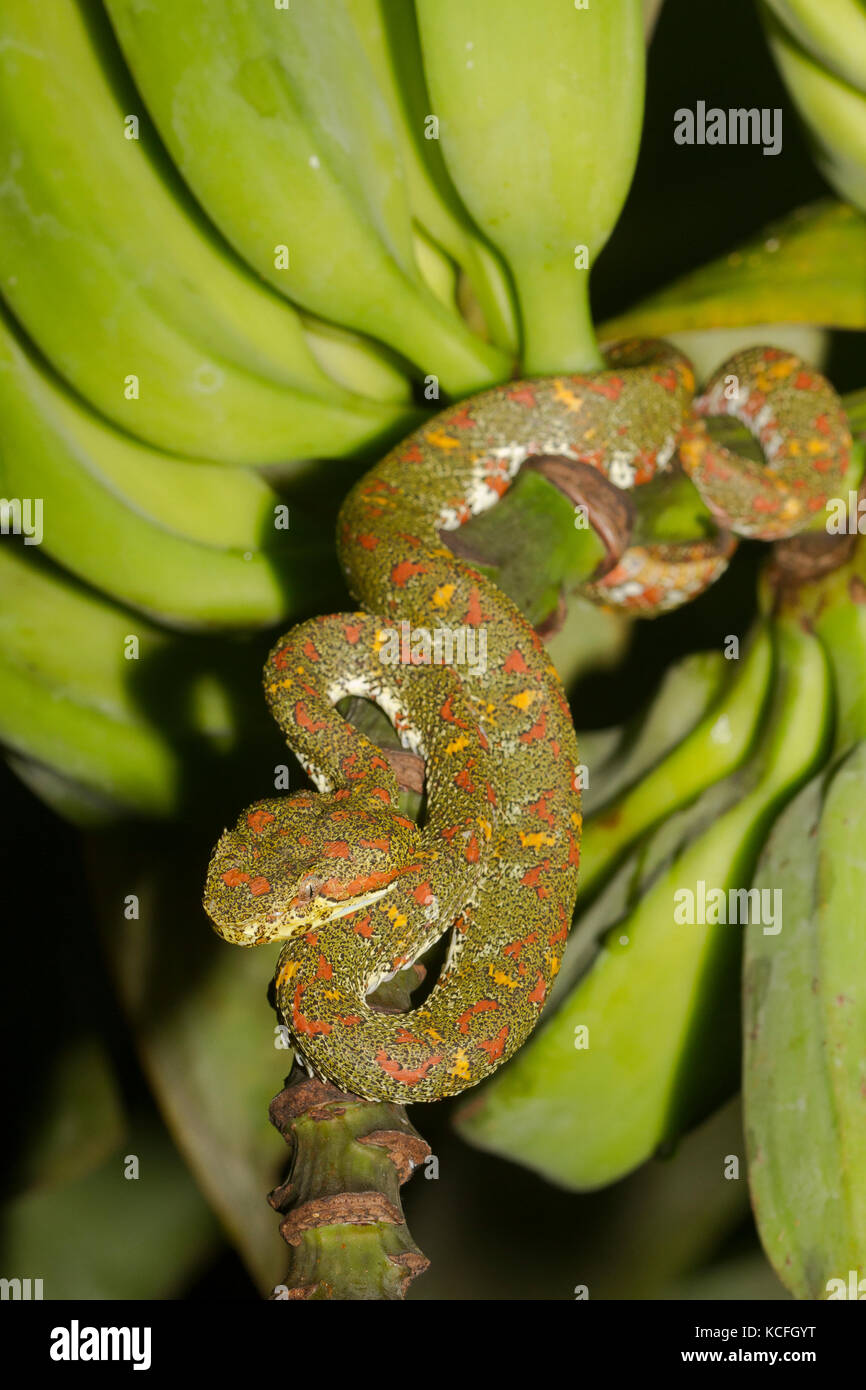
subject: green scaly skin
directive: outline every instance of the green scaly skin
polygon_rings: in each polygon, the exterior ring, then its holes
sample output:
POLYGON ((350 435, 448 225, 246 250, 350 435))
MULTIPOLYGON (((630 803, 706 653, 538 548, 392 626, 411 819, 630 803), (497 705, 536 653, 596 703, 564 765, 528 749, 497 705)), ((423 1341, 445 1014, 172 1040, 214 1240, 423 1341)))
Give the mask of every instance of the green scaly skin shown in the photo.
MULTIPOLYGON (((204 905, 222 936, 240 945, 286 940, 277 971, 277 1004, 309 1068, 364 1098, 433 1101, 477 1084, 510 1056, 532 1032, 557 972, 576 899, 580 825, 576 739, 561 685, 536 635, 508 598, 443 545, 441 535, 495 504, 529 456, 555 454, 591 464, 620 486, 638 486, 669 465, 681 435, 695 380, 688 361, 663 343, 628 341, 610 347, 606 372, 510 383, 450 408, 399 445, 356 486, 343 506, 337 538, 348 585, 367 612, 322 617, 295 629, 273 649, 264 674, 270 711, 322 793, 268 800, 248 809, 220 840, 209 866, 204 905), (422 831, 398 812, 396 782, 382 753, 338 716, 333 705, 347 694, 371 698, 389 714, 404 743, 426 757, 429 815, 422 831), (428 947, 455 924, 444 972, 423 1006, 398 1017, 378 1013, 365 1002, 375 986, 428 947), (429 665, 412 647, 412 628, 486 639, 485 660, 477 666, 429 665)), ((675 566, 660 588, 680 582, 675 566)))

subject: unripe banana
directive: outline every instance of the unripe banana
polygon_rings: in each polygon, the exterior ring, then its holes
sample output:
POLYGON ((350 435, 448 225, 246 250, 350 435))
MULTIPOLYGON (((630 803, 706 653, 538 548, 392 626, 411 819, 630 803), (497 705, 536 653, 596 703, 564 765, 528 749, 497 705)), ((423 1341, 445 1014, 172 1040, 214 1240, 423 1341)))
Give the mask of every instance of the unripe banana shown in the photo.
POLYGON ((445 168, 435 127, 430 126, 431 106, 425 82, 414 7, 403 0, 343 0, 355 24, 389 111, 406 175, 409 203, 413 217, 465 272, 482 311, 484 322, 492 341, 514 354, 517 350, 518 336, 514 305, 507 275, 496 254, 479 238, 459 200, 445 168))
MULTIPOLYGON (((861 69, 862 60, 857 49, 850 55, 859 86, 837 75, 838 62, 832 71, 797 42, 765 4, 763 14, 766 31, 771 50, 794 103, 813 138, 817 163, 828 181, 842 197, 862 210, 866 210, 866 67, 861 69)), ((866 19, 861 10, 862 27, 866 30, 866 19)))
POLYGON ((4 498, 30 499, 41 508, 40 543, 46 553, 82 579, 111 596, 176 626, 255 628, 284 619, 317 557, 326 573, 326 544, 316 550, 286 527, 276 530, 278 498, 257 475, 168 457, 120 433, 64 389, 15 336, 13 323, 0 311, 0 492, 4 498))
POLYGON ((650 1156, 659 1144, 680 1133, 735 1085, 740 926, 713 920, 677 923, 675 911, 683 893, 699 906, 702 886, 728 894, 749 883, 767 823, 822 758, 831 703, 827 664, 820 642, 793 622, 780 619, 774 626, 777 666, 770 721, 749 770, 706 794, 708 798, 731 796, 733 805, 703 825, 608 936, 597 958, 568 998, 524 1048, 459 1115, 460 1131, 475 1144, 531 1166, 559 1184, 584 1190, 615 1181, 650 1156))
POLYGON ((380 339, 454 393, 471 392, 509 375, 509 357, 475 337, 455 312, 448 312, 422 280, 415 260, 405 182, 389 114, 351 19, 343 9, 304 0, 284 9, 247 0, 159 1, 142 7, 136 0, 107 0, 109 15, 144 99, 180 172, 225 237, 266 281, 297 304, 322 317, 380 339))
POLYGON ((418 0, 417 10, 432 113, 437 116, 446 166, 475 223, 503 254, 515 278, 523 333, 523 366, 527 374, 589 370, 601 365, 589 311, 588 270, 609 236, 626 195, 636 160, 642 120, 644 77, 643 15, 640 0, 604 0, 581 9, 559 0, 418 0))
POLYGON ((316 363, 297 315, 244 268, 214 234, 172 170, 124 70, 105 19, 92 6, 72 0, 55 0, 50 15, 29 0, 9 0, 0 16, 0 160, 5 172, 0 191, 0 272, 4 296, 27 331, 56 368, 95 407, 131 433, 166 450, 228 462, 273 462, 352 450, 406 420, 404 406, 378 404, 341 390, 316 363))
POLYGON ((705 788, 734 771, 748 755, 758 728, 772 665, 772 642, 765 628, 758 629, 741 663, 735 667, 727 687, 693 730, 638 782, 604 803, 585 823, 581 851, 582 860, 581 891, 584 898, 590 894, 640 835, 673 811, 697 797, 705 788))
POLYGON ((798 44, 818 62, 849 84, 866 94, 866 10, 861 0, 763 0, 764 7, 771 11, 798 44))
POLYGON ((647 709, 625 728, 593 731, 577 735, 581 762, 587 766, 590 775, 582 795, 582 812, 586 819, 599 807, 609 802, 627 787, 634 785, 688 735, 721 695, 727 663, 721 653, 708 651, 692 653, 677 661, 665 672, 658 690, 647 709))
POLYGON ((757 925, 747 928, 744 968, 744 1107, 750 1185, 757 1224, 765 1250, 783 1284, 799 1299, 848 1298, 852 1270, 856 1297, 864 1297, 866 1268, 866 962, 863 946, 866 923, 866 868, 863 851, 866 774, 866 741, 861 741, 830 774, 815 777, 780 817, 765 847, 753 886, 783 894, 785 926, 779 935, 765 936, 757 925))

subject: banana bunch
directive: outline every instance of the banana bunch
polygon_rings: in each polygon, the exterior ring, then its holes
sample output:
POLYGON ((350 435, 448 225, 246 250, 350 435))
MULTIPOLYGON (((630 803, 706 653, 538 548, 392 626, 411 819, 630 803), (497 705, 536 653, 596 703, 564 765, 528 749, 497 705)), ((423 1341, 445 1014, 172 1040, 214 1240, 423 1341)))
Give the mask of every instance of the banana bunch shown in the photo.
POLYGON ((860 0, 758 0, 770 49, 801 117, 811 135, 819 168, 841 197, 866 211, 866 10, 860 0))
POLYGON ((750 924, 744 938, 743 1101, 750 1188, 759 1232, 768 1258, 789 1290, 800 1299, 863 1298, 866 1293, 866 1024, 866 868, 862 839, 866 777, 866 608, 863 603, 866 551, 862 541, 851 562, 820 585, 807 586, 789 602, 797 616, 809 620, 827 649, 835 685, 835 740, 828 766, 810 780, 779 818, 762 852, 754 880, 757 891, 778 895, 784 907, 784 929, 774 934, 750 924))
POLYGON ((404 0, 329 0, 329 4, 112 0, 8 0, 0 15, 0 587, 5 640, 0 651, 0 735, 18 772, 65 814, 86 822, 122 811, 168 816, 186 808, 190 789, 250 746, 239 719, 261 651, 243 637, 340 600, 332 543, 334 503, 359 469, 416 425, 443 393, 464 394, 509 378, 528 340, 548 332, 533 316, 557 310, 557 368, 598 359, 586 310, 586 270, 574 270, 572 242, 585 239, 595 252, 610 232, 631 175, 640 127, 643 54, 639 0, 621 0, 604 20, 542 0, 527 27, 522 7, 472 0, 459 19, 479 31, 476 60, 468 37, 451 78, 443 66, 445 25, 404 0), (532 226, 501 236, 497 207, 484 192, 500 172, 477 142, 477 107, 502 110, 501 61, 523 65, 524 81, 534 84, 567 38, 573 77, 511 123, 493 144, 511 161, 519 138, 544 129, 515 166, 507 197, 533 209, 532 226), (557 261, 548 293, 531 296, 534 235, 557 261), (582 307, 574 316, 556 297, 568 279, 582 307), (459 192, 446 154, 463 149, 459 192), (479 40, 496 27, 497 64, 479 40), (461 114, 464 78, 472 69, 473 97, 461 114), (614 69, 610 57, 624 42, 629 62, 614 69), (539 144, 555 154, 554 165, 539 169, 539 144), (182 701, 168 673, 180 667, 182 701))
MULTIPOLYGON (((671 1142, 737 1088, 739 1062, 739 968, 743 924, 756 914, 756 899, 748 893, 759 854, 774 818, 825 758, 833 709, 831 675, 822 642, 792 614, 783 611, 761 619, 721 690, 667 752, 662 739, 650 770, 588 816, 582 847, 582 904, 549 1007, 551 1014, 510 1065, 459 1112, 458 1127, 473 1143, 527 1164, 561 1185, 586 1191, 614 1182, 671 1142)), ((616 772, 617 754, 596 771, 600 787, 616 772)), ((651 706, 644 728, 652 730, 656 713, 651 706)), ((679 667, 678 678, 688 680, 688 668, 679 667)), ((692 715, 702 707, 696 692, 692 715)))

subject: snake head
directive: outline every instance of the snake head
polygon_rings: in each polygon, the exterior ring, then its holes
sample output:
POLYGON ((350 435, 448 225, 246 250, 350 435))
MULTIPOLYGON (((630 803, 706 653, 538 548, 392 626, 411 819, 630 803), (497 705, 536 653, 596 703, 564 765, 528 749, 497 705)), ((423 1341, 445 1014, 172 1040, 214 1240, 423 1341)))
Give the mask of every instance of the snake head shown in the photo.
POLYGON ((289 797, 264 800, 244 811, 233 829, 224 832, 210 860, 203 904, 218 933, 234 944, 259 945, 313 931, 383 897, 413 864, 419 836, 415 823, 378 798, 340 791, 326 794, 302 793, 289 797))

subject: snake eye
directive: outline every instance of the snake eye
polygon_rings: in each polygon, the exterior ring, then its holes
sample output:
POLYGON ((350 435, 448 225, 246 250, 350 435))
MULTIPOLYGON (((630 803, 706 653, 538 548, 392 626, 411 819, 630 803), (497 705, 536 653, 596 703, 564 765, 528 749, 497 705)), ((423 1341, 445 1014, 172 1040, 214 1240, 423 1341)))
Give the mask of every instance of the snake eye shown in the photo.
POLYGON ((302 880, 299 886, 297 896, 300 903, 308 904, 317 895, 321 887, 321 880, 314 876, 309 876, 302 880))

